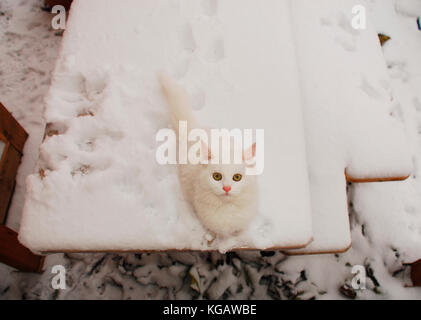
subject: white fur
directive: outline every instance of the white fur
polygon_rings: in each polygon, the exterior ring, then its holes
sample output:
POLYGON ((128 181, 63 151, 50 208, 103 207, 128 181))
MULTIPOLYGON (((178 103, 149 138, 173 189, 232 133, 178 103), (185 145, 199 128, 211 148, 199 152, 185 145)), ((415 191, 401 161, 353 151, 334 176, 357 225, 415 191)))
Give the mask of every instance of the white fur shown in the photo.
MULTIPOLYGON (((245 176, 246 163, 239 164, 219 164, 179 165, 179 179, 186 198, 192 205, 201 222, 207 229, 220 236, 230 236, 243 230, 247 227, 257 210, 257 182, 255 176, 245 176), (213 177, 214 172, 222 173, 222 181, 216 181, 213 177), (235 174, 242 174, 242 179, 238 183, 232 179, 235 174), (228 196, 222 186, 231 186, 228 196)), ((161 86, 170 108, 170 114, 173 126, 178 134, 178 121, 187 121, 189 130, 199 127, 193 114, 186 91, 167 75, 161 74, 159 78, 161 86)), ((243 153, 245 157, 254 156, 254 147, 243 153)), ((231 149, 229 154, 234 155, 231 149)), ((212 155, 212 149, 209 154, 212 155)))

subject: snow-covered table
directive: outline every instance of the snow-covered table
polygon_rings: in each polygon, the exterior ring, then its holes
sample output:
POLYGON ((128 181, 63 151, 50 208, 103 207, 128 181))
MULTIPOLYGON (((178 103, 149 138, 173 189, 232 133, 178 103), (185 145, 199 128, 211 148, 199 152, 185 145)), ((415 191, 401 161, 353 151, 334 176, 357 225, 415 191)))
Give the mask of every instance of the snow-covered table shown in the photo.
POLYGON ((19 240, 35 251, 46 252, 69 251, 226 250, 236 249, 303 248, 314 238, 312 245, 293 253, 335 252, 344 250, 351 244, 347 209, 345 168, 349 180, 362 181, 405 178, 410 172, 411 166, 402 129, 388 113, 389 94, 386 80, 372 77, 384 73, 380 50, 372 30, 356 31, 350 27, 353 2, 267 0, 264 5, 254 0, 206 1, 127 1, 124 7, 111 0, 74 1, 46 107, 45 117, 48 125, 37 172, 28 179, 28 188, 19 240), (196 115, 207 125, 218 127, 265 129, 265 170, 259 181, 260 206, 256 219, 242 235, 209 243, 205 231, 182 197, 175 167, 157 165, 155 159, 157 131, 169 125, 166 105, 155 77, 160 69, 171 73, 191 93, 196 115))
MULTIPOLYGON (((216 1, 174 0, 126 1, 124 6, 114 1, 74 1, 63 41, 61 52, 46 105, 47 136, 40 150, 39 171, 29 178, 20 236, 21 241, 36 251, 111 251, 168 250, 230 250, 235 248, 260 249, 305 247, 312 239, 311 211, 299 82, 289 12, 289 1, 269 0, 263 6, 254 0, 216 1), (259 210, 249 227, 240 235, 210 242, 207 233, 181 194, 175 166, 157 164, 155 157, 158 144, 155 137, 159 130, 169 126, 168 109, 157 80, 157 73, 162 70, 168 72, 190 92, 197 117, 206 126, 217 128, 264 129, 264 170, 258 178, 259 210)), ((263 145, 258 142, 257 153, 263 145)))

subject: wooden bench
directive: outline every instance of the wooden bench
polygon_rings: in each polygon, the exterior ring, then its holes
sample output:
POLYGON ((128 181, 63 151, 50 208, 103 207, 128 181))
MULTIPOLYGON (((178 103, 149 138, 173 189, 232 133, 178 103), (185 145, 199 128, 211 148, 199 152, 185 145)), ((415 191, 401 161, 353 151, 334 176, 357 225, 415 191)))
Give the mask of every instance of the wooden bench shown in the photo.
POLYGON ((7 217, 7 213, 10 206, 15 186, 15 179, 22 155, 24 145, 28 135, 25 131, 0 102, 0 261, 18 269, 23 271, 34 272, 40 272, 42 268, 44 257, 35 255, 18 241, 16 232, 5 226, 5 221, 7 217))

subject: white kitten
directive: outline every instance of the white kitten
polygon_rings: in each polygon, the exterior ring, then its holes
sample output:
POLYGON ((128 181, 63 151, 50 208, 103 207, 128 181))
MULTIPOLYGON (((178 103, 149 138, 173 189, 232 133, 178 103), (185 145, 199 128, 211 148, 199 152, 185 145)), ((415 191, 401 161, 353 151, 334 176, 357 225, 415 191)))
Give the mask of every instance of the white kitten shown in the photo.
MULTIPOLYGON (((245 229, 257 211, 257 182, 255 176, 245 174, 246 168, 245 160, 254 158, 256 149, 255 144, 243 153, 243 160, 241 164, 234 164, 233 157, 233 151, 229 149, 232 163, 226 164, 203 164, 194 165, 190 164, 184 165, 179 165, 179 180, 186 198, 192 205, 202 224, 208 229, 218 235, 227 236, 237 233, 245 229)), ((170 107, 170 115, 173 126, 178 136, 179 121, 187 121, 188 131, 199 127, 197 121, 194 117, 187 93, 182 87, 165 74, 160 74, 159 78, 163 92, 170 107)), ((208 159, 213 157, 212 151, 202 141, 202 155, 208 159)), ((177 137, 181 139, 186 137, 177 137)))

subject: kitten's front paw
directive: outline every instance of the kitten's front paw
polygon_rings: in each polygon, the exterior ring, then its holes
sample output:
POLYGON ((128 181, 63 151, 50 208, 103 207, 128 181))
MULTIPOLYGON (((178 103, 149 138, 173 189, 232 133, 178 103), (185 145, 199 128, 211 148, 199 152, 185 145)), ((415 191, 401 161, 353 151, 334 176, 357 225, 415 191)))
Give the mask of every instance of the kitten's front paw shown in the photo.
POLYGON ((210 232, 206 233, 205 238, 207 242, 207 243, 210 247, 216 238, 216 234, 212 233, 214 232, 208 231, 210 232))

